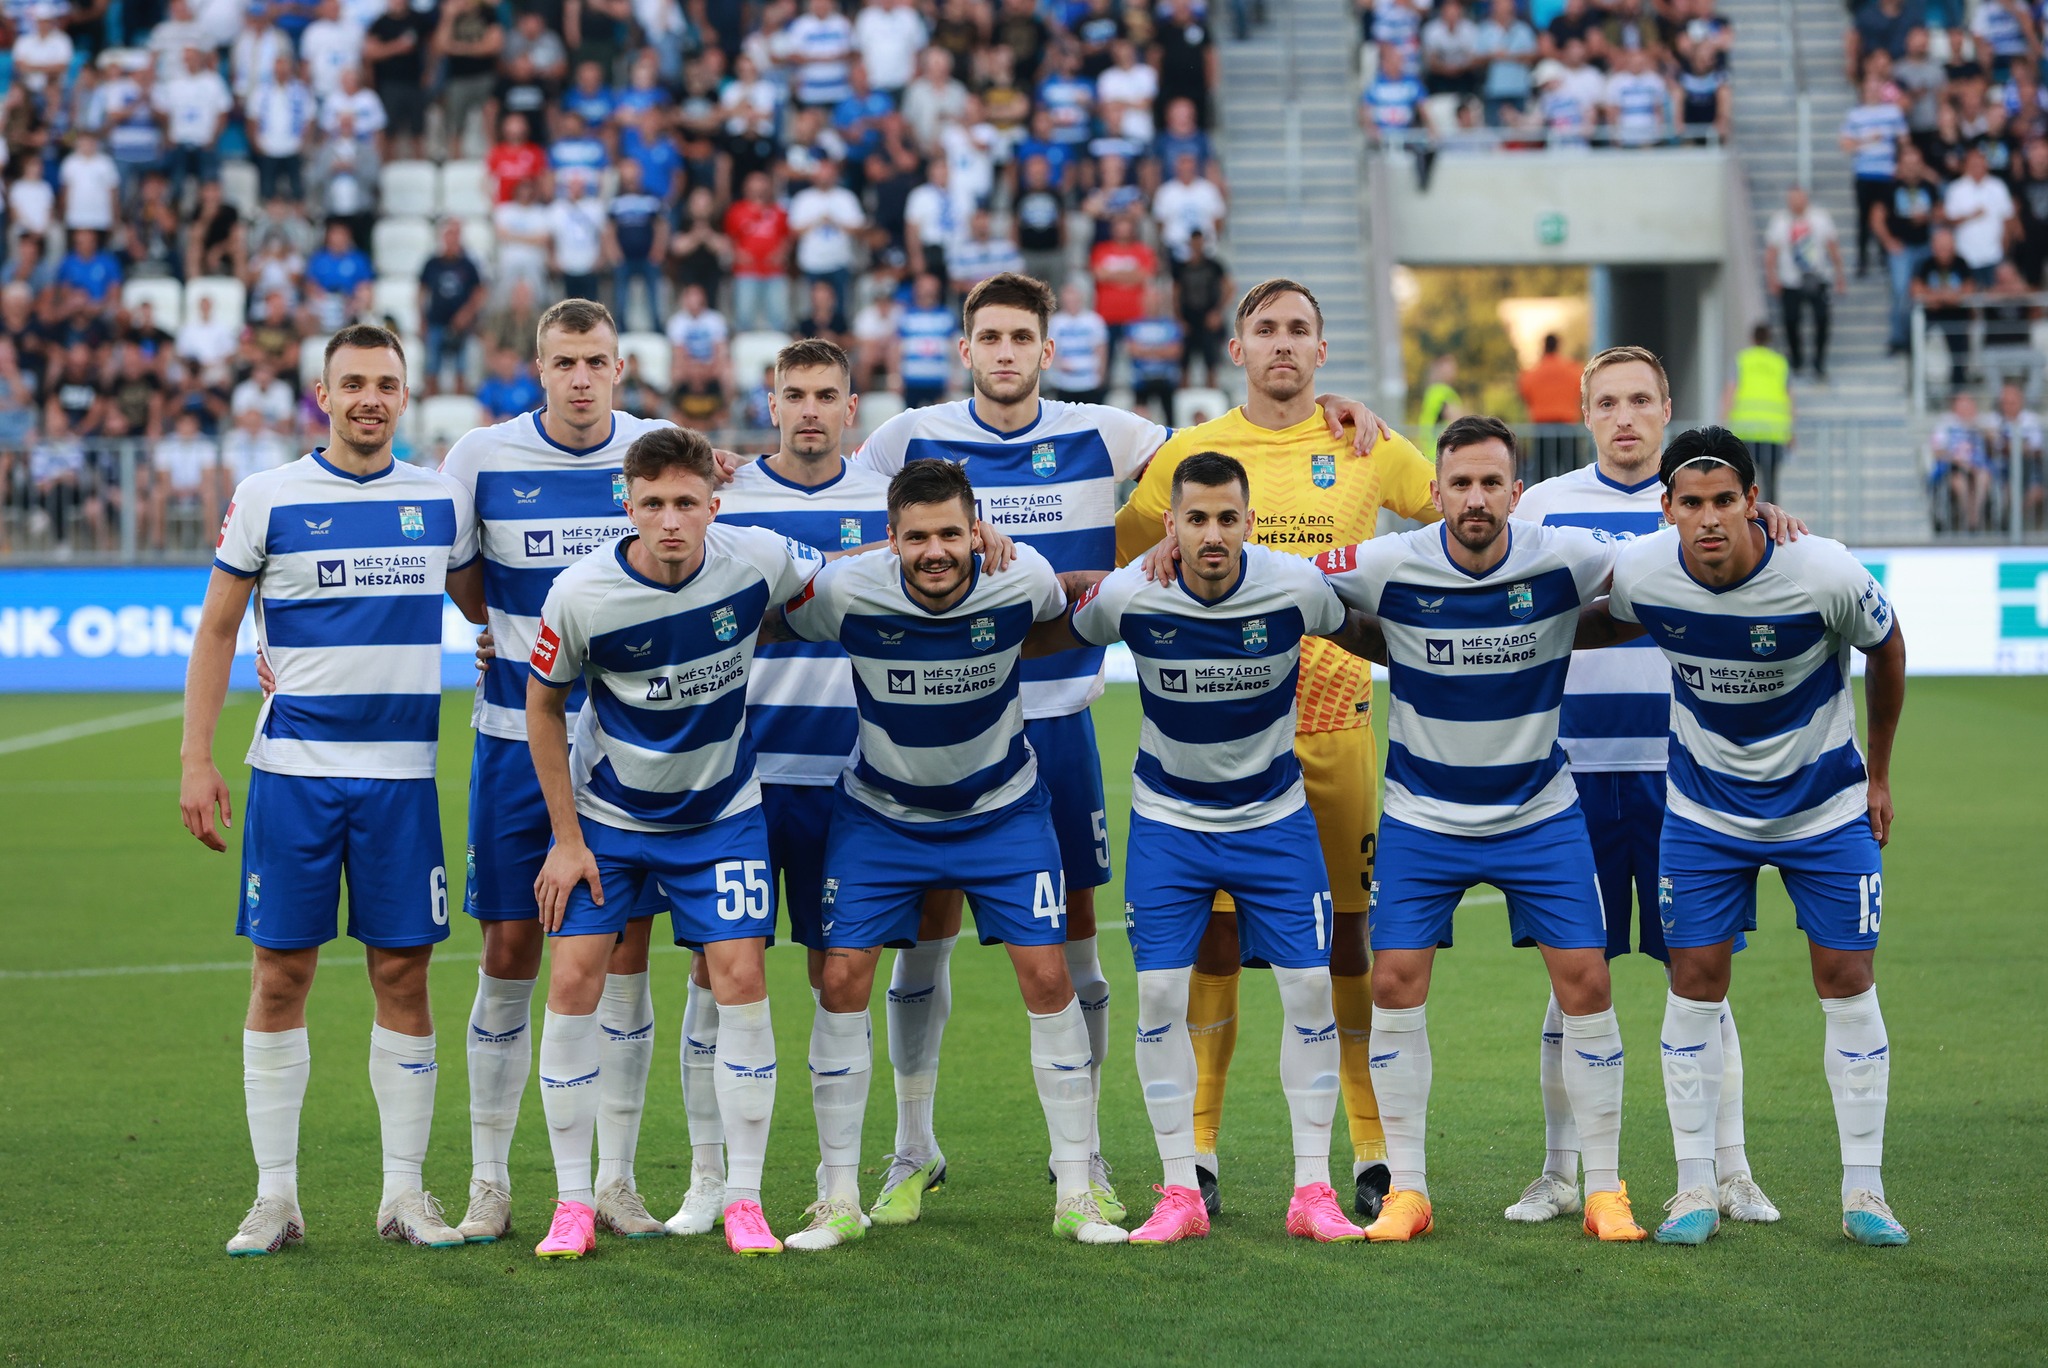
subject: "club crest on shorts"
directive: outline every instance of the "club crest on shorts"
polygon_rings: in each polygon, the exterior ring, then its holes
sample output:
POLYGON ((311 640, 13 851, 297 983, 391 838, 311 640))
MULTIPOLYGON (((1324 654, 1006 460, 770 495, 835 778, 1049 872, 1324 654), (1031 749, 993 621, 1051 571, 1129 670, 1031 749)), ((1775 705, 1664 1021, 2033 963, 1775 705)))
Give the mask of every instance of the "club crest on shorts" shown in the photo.
POLYGON ((1533 588, 1529 582, 1518 582, 1508 590, 1508 609, 1510 616, 1518 620, 1529 617, 1533 611, 1533 588))
POLYGON ((252 910, 260 904, 261 879, 259 874, 252 871, 245 876, 245 905, 252 910))
POLYGON ((1312 483, 1319 489, 1327 489, 1333 487, 1337 478, 1335 454, 1319 453, 1310 456, 1310 470, 1312 483))
POLYGON ((1041 478, 1049 478, 1057 472, 1057 456, 1055 444, 1049 441, 1039 443, 1033 447, 1030 454, 1032 473, 1041 478))
POLYGON ((1267 646, 1269 641, 1267 621, 1264 617, 1245 619, 1242 624, 1242 638, 1244 649, 1253 653, 1262 652, 1267 646))
POLYGON ((476 896, 476 852, 474 844, 466 845, 465 870, 465 906, 470 909, 474 909, 476 896))
POLYGON ((400 530, 407 539, 418 540, 423 538, 426 531, 422 507, 414 505, 401 505, 399 509, 400 530))
POLYGON ((1659 877, 1657 890, 1659 922, 1663 930, 1667 933, 1674 929, 1675 921, 1673 914, 1673 889, 1672 880, 1668 877, 1659 877))
POLYGON ((1750 642, 1753 653, 1762 656, 1769 656, 1776 651, 1776 637, 1774 625, 1767 624, 1753 624, 1750 630, 1750 642))
POLYGON ((995 644, 996 638, 995 622, 992 616, 983 616, 973 619, 970 628, 970 643, 975 650, 980 651, 988 650, 995 644))
POLYGON ((840 521, 840 549, 850 549, 862 545, 862 533, 861 522, 858 517, 843 517, 840 521))
POLYGON ((615 504, 623 508, 628 507, 628 501, 626 479, 624 472, 620 470, 612 473, 611 481, 612 485, 612 498, 615 504))
POLYGON ((836 898, 839 887, 839 880, 834 877, 828 877, 823 880, 820 896, 821 905, 832 906, 836 904, 836 898))
POLYGON ((711 621, 714 636, 721 642, 731 642, 738 633, 738 623, 732 608, 728 605, 723 605, 713 611, 711 621))

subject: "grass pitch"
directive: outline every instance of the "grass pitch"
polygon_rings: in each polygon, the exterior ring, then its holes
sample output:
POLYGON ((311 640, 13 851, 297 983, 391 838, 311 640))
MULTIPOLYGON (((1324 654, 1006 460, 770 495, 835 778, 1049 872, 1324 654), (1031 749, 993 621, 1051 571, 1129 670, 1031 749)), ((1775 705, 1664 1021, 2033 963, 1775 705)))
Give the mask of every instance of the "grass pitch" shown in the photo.
MULTIPOLYGON (((1527 1229, 1500 1219, 1542 1158, 1534 1053, 1545 987, 1537 958, 1509 949, 1499 905, 1468 906, 1434 984, 1431 1023, 1436 1069, 1430 1164, 1439 1230, 1414 1246, 1309 1247, 1281 1230, 1292 1170, 1274 1066, 1279 1013, 1270 987, 1250 973, 1224 1134, 1224 1215, 1207 1242, 1159 1250, 1071 1247, 1051 1235, 1044 1132, 1026 1064, 1025 1021, 1002 953, 962 944, 936 1117, 954 1177, 918 1224, 828 1255, 739 1261, 716 1238, 630 1242, 603 1237, 596 1258, 545 1266, 528 1252, 545 1227, 552 1184, 538 1089, 528 1089, 514 1153, 515 1237, 498 1245, 426 1252, 377 1240, 378 1140, 365 1063, 371 1001, 357 946, 333 945, 310 1004, 314 1067, 301 1134, 306 1247, 273 1258, 232 1262, 221 1252, 253 1192, 239 1077, 243 943, 231 937, 237 866, 186 837, 175 814, 177 722, 169 719, 27 749, 4 749, 7 739, 164 704, 165 696, 0 697, 0 1211, 0 1361, 577 1363, 630 1356, 684 1362, 1523 1362, 2039 1361, 2048 1321, 2040 1220, 2048 1154, 2041 831, 2048 757, 2048 680, 1915 680, 1895 772, 1899 833, 1887 855, 1887 922, 1879 975, 1894 1052, 1886 1186, 1914 1242, 1899 1250, 1858 1250, 1839 1236, 1837 1142, 1819 1058, 1822 1024, 1788 905, 1768 878, 1761 926, 1733 988, 1747 1064, 1749 1150, 1759 1179, 1787 1214, 1777 1227, 1729 1227, 1701 1250, 1595 1245, 1568 1222, 1527 1229)), ((1616 996, 1631 1057, 1622 1169, 1646 1224, 1671 1190, 1673 1168, 1655 1054, 1664 985, 1654 963, 1633 956, 1616 963, 1616 996)), ((787 1232, 810 1197, 816 1145, 803 1066, 811 1011, 799 954, 783 948, 769 959, 782 1071, 765 1200, 773 1224, 787 1232)), ((469 1171, 462 1036, 479 936, 461 915, 432 976, 443 1067, 427 1182, 460 1211, 469 1171)), ((640 1185, 661 1216, 680 1200, 689 1161, 674 1058, 686 960, 671 951, 654 959, 659 1044, 640 1154, 640 1185)), ((1134 994, 1128 953, 1109 914, 1102 956, 1119 999, 1102 1116, 1105 1145, 1135 1219, 1148 1209, 1157 1166, 1127 1047, 1134 994)), ((1115 689, 1098 707, 1119 868, 1137 701, 1115 689)), ((441 765, 447 850, 459 871, 469 743, 464 702, 450 696, 441 765)), ((867 1118, 868 1198, 894 1127, 885 1056, 867 1118)), ((238 695, 222 721, 220 757, 239 798, 253 702, 238 695)))

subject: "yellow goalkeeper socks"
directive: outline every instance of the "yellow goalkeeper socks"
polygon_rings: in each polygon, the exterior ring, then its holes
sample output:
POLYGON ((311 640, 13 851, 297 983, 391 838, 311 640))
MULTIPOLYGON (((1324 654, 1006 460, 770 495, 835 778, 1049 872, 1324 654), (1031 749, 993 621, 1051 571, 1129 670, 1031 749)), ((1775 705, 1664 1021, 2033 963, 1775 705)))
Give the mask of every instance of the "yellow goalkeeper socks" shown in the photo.
POLYGON ((1340 1045, 1340 1081, 1357 1163, 1383 1163, 1387 1156, 1385 1137, 1370 1071, 1372 1008, 1369 975, 1332 976, 1332 993, 1340 1045))
POLYGON ((1187 1015, 1188 1031, 1196 1058, 1197 1083, 1194 1107, 1195 1148, 1199 1154, 1215 1155, 1226 1080, 1237 1037, 1239 972, 1213 976, 1194 969, 1191 974, 1187 1015))

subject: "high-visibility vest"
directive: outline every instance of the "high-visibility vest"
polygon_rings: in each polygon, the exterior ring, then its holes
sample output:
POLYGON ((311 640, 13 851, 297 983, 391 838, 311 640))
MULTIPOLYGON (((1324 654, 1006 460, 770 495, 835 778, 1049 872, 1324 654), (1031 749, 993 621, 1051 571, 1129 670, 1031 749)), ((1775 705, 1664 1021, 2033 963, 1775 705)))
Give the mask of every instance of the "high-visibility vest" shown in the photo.
POLYGON ((1783 355, 1767 347, 1754 346, 1743 349, 1736 358, 1736 385, 1728 420, 1730 431, 1746 442, 1786 444, 1790 441, 1792 425, 1791 403, 1788 388, 1789 364, 1783 355))
POLYGON ((1419 414, 1419 427, 1432 432, 1443 423, 1443 414, 1446 406, 1459 401, 1459 394, 1452 385, 1440 382, 1430 384, 1424 393, 1419 414))

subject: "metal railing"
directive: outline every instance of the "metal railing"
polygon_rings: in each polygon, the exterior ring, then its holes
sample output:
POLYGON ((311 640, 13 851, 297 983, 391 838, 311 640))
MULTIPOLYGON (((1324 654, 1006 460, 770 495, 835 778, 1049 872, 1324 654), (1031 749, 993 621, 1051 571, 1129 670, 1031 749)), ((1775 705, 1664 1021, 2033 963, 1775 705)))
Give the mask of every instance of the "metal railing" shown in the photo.
POLYGON ((1543 127, 1521 128, 1483 126, 1443 128, 1366 129, 1367 146, 1375 150, 1450 153, 1528 153, 1550 151, 1585 151, 1591 148, 1619 151, 1657 151, 1680 147, 1717 148, 1723 143, 1714 125, 1680 124, 1651 137, 1603 126, 1580 130, 1543 127))
POLYGON ((1781 74, 1785 93, 1793 105, 1795 122, 1795 172, 1797 186, 1809 190, 1812 184, 1812 100, 1805 72, 1803 46, 1797 21, 1796 0, 1779 0, 1780 21, 1785 37, 1780 49, 1782 65, 1781 74))
POLYGON ((1966 318, 1929 320, 1926 304, 1913 304, 1910 328, 1910 386, 1913 413, 1924 414, 1941 408, 1957 388, 1989 386, 2013 377, 2024 385, 2029 406, 2040 402, 2047 359, 2042 350, 2048 338, 2048 292, 2011 295, 1970 294, 1945 307, 1965 312, 1966 318), (2023 318, 1994 320, 1987 318, 1989 311, 2017 308, 2025 312, 2023 318), (1935 353, 1929 343, 1937 334, 1942 340, 1942 352, 1935 353))

